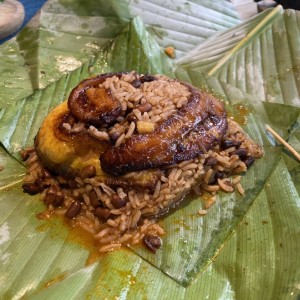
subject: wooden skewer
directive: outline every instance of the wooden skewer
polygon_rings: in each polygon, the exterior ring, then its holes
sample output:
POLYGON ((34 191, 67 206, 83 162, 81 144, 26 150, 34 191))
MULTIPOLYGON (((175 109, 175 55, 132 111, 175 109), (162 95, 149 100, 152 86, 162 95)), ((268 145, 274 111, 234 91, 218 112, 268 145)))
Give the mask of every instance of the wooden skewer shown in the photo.
POLYGON ((268 125, 266 125, 266 129, 286 148, 300 161, 300 154, 290 145, 278 134, 268 125))

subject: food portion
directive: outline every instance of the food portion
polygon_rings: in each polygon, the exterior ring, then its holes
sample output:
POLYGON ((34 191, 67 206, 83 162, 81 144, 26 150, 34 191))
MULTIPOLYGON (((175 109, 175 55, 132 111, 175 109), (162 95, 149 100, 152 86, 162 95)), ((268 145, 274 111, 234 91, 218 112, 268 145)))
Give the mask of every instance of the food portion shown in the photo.
POLYGON ((28 173, 24 180, 23 189, 30 194, 40 194, 48 209, 43 216, 63 215, 73 223, 93 235, 100 252, 107 252, 128 244, 136 244, 142 241, 148 249, 154 252, 161 246, 161 237, 164 233, 163 228, 156 222, 157 218, 185 197, 192 190, 198 194, 209 193, 213 200, 218 191, 244 193, 240 180, 242 175, 263 153, 262 148, 248 137, 239 125, 227 117, 223 103, 211 95, 188 84, 162 75, 140 75, 133 72, 125 73, 104 74, 85 80, 73 89, 67 101, 55 108, 45 119, 35 139, 35 148, 24 150, 20 153, 28 166, 28 173))

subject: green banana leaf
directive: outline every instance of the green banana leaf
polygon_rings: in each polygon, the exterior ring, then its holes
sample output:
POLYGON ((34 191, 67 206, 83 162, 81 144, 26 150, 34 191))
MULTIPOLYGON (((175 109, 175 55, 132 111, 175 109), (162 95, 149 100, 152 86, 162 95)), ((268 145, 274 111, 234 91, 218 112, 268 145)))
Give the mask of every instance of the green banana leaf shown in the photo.
POLYGON ((172 63, 159 46, 154 37, 146 31, 140 18, 134 18, 113 40, 100 47, 101 51, 81 64, 79 68, 62 76, 56 81, 25 99, 19 100, 0 112, 0 140, 10 155, 3 150, 0 154, 0 162, 5 168, 0 174, 0 217, 1 299, 27 298, 32 299, 115 299, 166 299, 170 297, 177 299, 294 299, 299 293, 300 270, 297 256, 300 247, 299 238, 300 197, 298 193, 297 164, 293 158, 282 152, 281 148, 265 130, 265 123, 269 124, 285 138, 289 136, 294 145, 298 145, 299 109, 288 105, 267 103, 249 91, 249 95, 233 86, 197 71, 177 65, 176 73, 171 72, 172 63), (32 197, 22 193, 19 180, 24 173, 24 168, 15 158, 19 159, 17 152, 20 148, 31 144, 39 125, 49 110, 68 96, 69 90, 82 79, 98 72, 116 71, 119 64, 124 71, 135 69, 142 72, 160 72, 188 81, 213 93, 226 102, 230 111, 236 116, 235 106, 242 104, 248 107, 251 112, 247 117, 246 132, 264 146, 266 154, 243 178, 243 184, 246 188, 246 197, 222 194, 205 218, 197 216, 196 212, 202 205, 200 199, 194 199, 178 210, 174 211, 161 221, 167 231, 162 249, 155 256, 140 248, 125 249, 102 256, 92 264, 86 265, 90 255, 89 251, 70 239, 71 233, 65 228, 60 220, 40 221, 34 216, 44 209, 37 196, 32 197), (8 181, 10 175, 14 180, 8 181))
POLYGON ((0 72, 2 80, 0 82, 0 107, 7 107, 17 99, 23 98, 31 94, 33 91, 30 81, 30 76, 29 76, 27 67, 24 59, 20 52, 18 44, 15 39, 14 40, 6 43, 0 46, 0 58, 1 62, 0 67, 0 72))
POLYGON ((132 13, 132 16, 141 15, 145 23, 148 30, 156 35, 157 41, 162 48, 169 46, 173 46, 176 50, 176 57, 179 58, 186 54, 196 46, 206 39, 212 36, 217 32, 230 28, 240 23, 239 17, 230 1, 219 0, 215 1, 200 0, 186 1, 182 0, 174 2, 153 0, 149 1, 141 0, 139 1, 129 1, 129 7, 132 13))
POLYGON ((49 84, 57 80, 64 74, 77 68, 97 55, 105 45, 113 40, 123 29, 134 16, 140 15, 150 31, 156 35, 159 44, 163 47, 173 45, 176 49, 177 58, 179 57, 207 38, 222 30, 232 27, 240 22, 238 15, 231 4, 225 0, 219 0, 212 3, 206 0, 196 1, 177 1, 175 6, 173 2, 148 1, 100 0, 49 0, 42 8, 40 13, 21 31, 16 40, 0 46, 1 64, 0 69, 1 73, 6 74, 5 81, 0 83, 0 107, 7 107, 16 100, 29 95, 34 90, 45 87, 49 84), (20 80, 19 85, 15 85, 15 78, 20 80))
POLYGON ((256 97, 264 101, 282 103, 300 107, 299 94, 299 66, 300 60, 299 27, 300 13, 292 10, 283 10, 279 5, 276 9, 271 9, 241 25, 218 34, 217 39, 211 38, 189 54, 178 63, 180 67, 188 71, 192 69, 207 73, 256 97))
POLYGON ((36 92, 28 97, 15 102, 0 115, 1 124, 0 133, 0 140, 5 147, 11 154, 16 155, 20 149, 33 144, 33 140, 41 123, 49 111, 66 99, 72 88, 77 85, 80 81, 95 74, 107 72, 126 71, 136 70, 141 73, 163 73, 171 75, 172 65, 170 59, 159 47, 152 36, 146 31, 140 18, 136 17, 131 21, 112 43, 102 50, 98 57, 89 61, 74 71, 62 76, 59 80, 36 92))
POLYGON ((1 169, 3 169, 0 174, 0 190, 1 190, 3 186, 4 188, 8 186, 13 185, 19 182, 21 182, 26 172, 26 168, 21 165, 20 164, 17 160, 13 158, 2 148, 0 148, 0 163, 1 169))

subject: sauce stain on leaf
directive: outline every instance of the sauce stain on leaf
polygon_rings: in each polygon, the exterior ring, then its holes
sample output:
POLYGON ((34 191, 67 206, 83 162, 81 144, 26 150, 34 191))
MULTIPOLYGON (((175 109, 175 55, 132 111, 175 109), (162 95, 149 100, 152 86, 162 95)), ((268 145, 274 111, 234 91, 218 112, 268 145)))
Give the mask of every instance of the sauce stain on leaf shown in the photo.
POLYGON ((247 116, 251 113, 251 109, 243 105, 239 104, 235 105, 233 105, 229 111, 228 109, 228 115, 232 120, 236 122, 240 125, 246 125, 247 123, 247 116))
POLYGON ((47 281, 44 285, 45 288, 47 288, 53 285, 54 284, 59 282, 65 279, 67 274, 65 273, 61 273, 63 274, 60 274, 57 276, 47 281))
POLYGON ((76 244, 80 247, 89 252, 89 255, 87 259, 85 264, 86 266, 90 265, 95 262, 101 257, 106 255, 98 251, 97 243, 92 233, 90 233, 83 229, 78 226, 75 226, 73 221, 56 215, 50 214, 46 211, 38 214, 37 217, 42 221, 40 225, 35 229, 40 232, 44 232, 48 230, 52 230, 50 234, 51 238, 60 238, 64 239, 68 242, 76 244))

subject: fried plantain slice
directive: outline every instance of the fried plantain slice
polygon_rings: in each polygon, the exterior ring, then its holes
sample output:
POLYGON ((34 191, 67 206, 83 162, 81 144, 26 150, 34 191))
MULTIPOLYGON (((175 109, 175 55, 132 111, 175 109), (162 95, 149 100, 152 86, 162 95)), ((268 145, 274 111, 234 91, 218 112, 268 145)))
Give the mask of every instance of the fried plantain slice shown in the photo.
POLYGON ((84 168, 91 165, 96 168, 96 178, 100 181, 110 186, 118 186, 126 188, 135 186, 134 187, 152 191, 163 172, 159 170, 152 170, 148 172, 137 172, 129 174, 125 176, 114 177, 109 175, 102 170, 100 165, 99 156, 108 146, 108 142, 98 140, 89 135, 86 131, 78 132, 69 132, 64 126, 64 122, 69 122, 73 119, 67 106, 67 102, 64 102, 52 110, 44 121, 35 139, 35 148, 38 156, 45 167, 56 174, 63 175, 69 178, 73 178, 80 174, 80 171, 84 168))
POLYGON ((122 109, 120 102, 114 97, 112 95, 110 90, 98 86, 104 82, 106 78, 114 76, 121 77, 122 73, 108 73, 100 75, 84 80, 72 90, 68 99, 68 106, 73 116, 74 116, 79 120, 85 123, 96 125, 100 125, 103 123, 110 123, 116 120, 121 113, 122 109))
POLYGON ((198 90, 185 83, 191 93, 189 100, 186 106, 180 109, 166 120, 158 123, 156 129, 151 133, 133 135, 118 147, 110 145, 100 157, 101 165, 103 169, 110 174, 115 175, 120 175, 128 172, 144 170, 152 168, 159 168, 183 161, 195 158, 220 142, 228 127, 226 113, 223 104, 211 95, 203 91, 198 90))
POLYGON ((67 121, 70 116, 70 113, 66 102, 64 102, 53 109, 45 119, 35 139, 35 147, 38 157, 49 170, 55 173, 69 177, 74 177, 85 167, 89 165, 95 166, 97 175, 104 175, 99 163, 99 154, 103 152, 109 144, 105 141, 101 142, 84 132, 73 133, 66 130, 63 125, 67 121))

